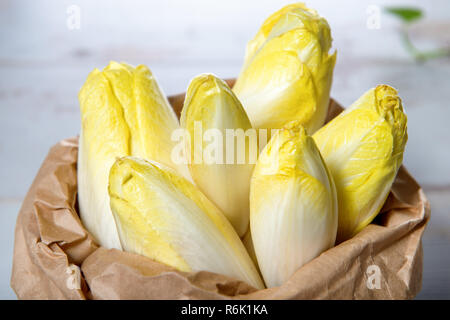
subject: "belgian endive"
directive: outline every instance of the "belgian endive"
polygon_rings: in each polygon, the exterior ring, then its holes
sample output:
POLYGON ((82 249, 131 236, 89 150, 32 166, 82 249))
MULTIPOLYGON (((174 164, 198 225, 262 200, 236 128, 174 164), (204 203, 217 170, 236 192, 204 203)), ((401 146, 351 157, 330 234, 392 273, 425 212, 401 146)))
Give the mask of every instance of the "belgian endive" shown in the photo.
POLYGON ((300 267, 334 245, 337 228, 337 204, 335 188, 330 174, 313 140, 297 120, 289 123, 275 134, 263 150, 255 167, 251 182, 250 204, 251 208, 250 222, 252 239, 259 266, 265 282, 268 287, 280 286, 300 267))
POLYGON ((339 210, 338 243, 346 240, 354 235, 371 222, 378 213, 385 201, 398 170, 402 163, 404 149, 407 141, 407 118, 403 110, 402 103, 395 89, 386 85, 381 85, 369 90, 350 107, 314 134, 313 138, 316 142, 334 179, 338 196, 339 210))
POLYGON ((285 7, 271 15, 263 24, 254 39, 248 42, 244 64, 233 90, 241 101, 252 123, 255 128, 275 129, 280 128, 289 121, 298 120, 306 128, 308 133, 312 134, 323 125, 328 110, 329 96, 336 57, 336 53, 329 54, 332 41, 329 25, 325 19, 319 16, 315 10, 307 8, 303 3, 297 3, 285 7))
POLYGON ((211 74, 203 74, 194 78, 189 85, 181 117, 181 126, 187 130, 190 139, 187 145, 187 153, 190 157, 189 166, 193 180, 203 193, 219 207, 235 228, 239 236, 243 236, 248 228, 249 218, 249 187, 251 174, 257 157, 257 138, 256 131, 251 130, 251 125, 247 115, 240 102, 225 82, 211 74))
POLYGON ((90 73, 79 94, 79 98, 81 114, 81 131, 79 141, 78 170, 78 196, 81 219, 83 223, 100 245, 109 248, 121 248, 114 220, 110 209, 108 192, 107 188, 109 171, 116 158, 120 156, 133 155, 156 160, 177 169, 185 175, 189 175, 187 165, 174 165, 171 160, 171 154, 173 143, 171 137, 172 131, 179 128, 178 120, 149 69, 142 65, 135 68, 123 63, 112 62, 102 71, 96 69, 90 73))
POLYGON ((218 208, 189 181, 173 170, 157 163, 132 157, 125 157, 117 160, 111 169, 109 180, 109 192, 111 200, 111 206, 118 228, 122 247, 127 251, 143 255, 160 262, 186 272, 203 270, 222 274, 242 280, 259 289, 263 288, 263 284, 243 244, 231 225, 218 208))

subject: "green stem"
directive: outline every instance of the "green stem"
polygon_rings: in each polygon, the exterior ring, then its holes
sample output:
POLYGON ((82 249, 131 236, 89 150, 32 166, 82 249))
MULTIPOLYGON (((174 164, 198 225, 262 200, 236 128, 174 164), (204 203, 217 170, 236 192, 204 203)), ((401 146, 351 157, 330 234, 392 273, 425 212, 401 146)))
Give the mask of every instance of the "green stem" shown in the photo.
POLYGON ((410 54, 418 61, 422 62, 431 59, 443 57, 450 56, 450 49, 446 48, 441 48, 433 50, 425 51, 421 51, 414 46, 410 39, 406 26, 401 29, 401 35, 402 41, 405 47, 410 54))

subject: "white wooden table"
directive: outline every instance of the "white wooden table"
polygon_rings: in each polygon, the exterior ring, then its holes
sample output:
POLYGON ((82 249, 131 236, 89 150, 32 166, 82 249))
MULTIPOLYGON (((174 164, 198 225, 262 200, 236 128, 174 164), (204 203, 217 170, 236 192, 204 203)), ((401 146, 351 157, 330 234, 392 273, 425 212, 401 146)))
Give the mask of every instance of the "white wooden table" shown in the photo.
MULTIPOLYGON (((15 220, 24 196, 49 148, 60 139, 77 135, 80 126, 77 94, 87 75, 95 67, 103 68, 110 60, 125 61, 134 64, 147 64, 152 70, 168 95, 184 91, 190 78, 202 72, 212 72, 223 78, 233 77, 239 72, 246 42, 253 36, 264 19, 287 2, 230 0, 224 1, 149 1, 24 1, 1 0, 0 5, 0 238, 0 299, 16 298, 9 286, 15 220), (80 11, 80 29, 70 20, 72 4, 80 11)), ((368 89, 380 83, 386 83, 398 88, 408 114, 409 138, 405 159, 405 165, 424 187, 432 206, 432 217, 424 237, 424 264, 423 289, 418 298, 450 298, 450 105, 450 59, 442 59, 420 64, 413 62, 403 49, 396 32, 399 24, 392 17, 380 15, 380 29, 371 29, 367 27, 369 5, 406 4, 422 7, 426 12, 426 18, 412 29, 412 36, 417 45, 425 48, 437 45, 450 45, 450 2, 444 0, 422 1, 350 1, 315 1, 308 2, 329 20, 338 54, 332 96, 344 105, 348 105, 368 89)))

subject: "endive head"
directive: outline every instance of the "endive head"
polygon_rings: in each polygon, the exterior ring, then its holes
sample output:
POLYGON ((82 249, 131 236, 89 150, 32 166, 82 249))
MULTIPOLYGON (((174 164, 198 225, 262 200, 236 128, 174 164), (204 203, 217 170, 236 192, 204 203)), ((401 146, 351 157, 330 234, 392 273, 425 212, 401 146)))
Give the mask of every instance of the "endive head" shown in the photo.
POLYGON ((180 126, 175 115, 151 72, 147 67, 142 65, 134 67, 124 63, 111 62, 107 67, 102 70, 96 69, 90 73, 79 94, 81 117, 81 123, 80 142, 77 166, 80 215, 83 223, 100 244, 108 248, 120 248, 119 240, 113 217, 109 205, 109 198, 107 189, 109 170, 117 157, 132 155, 159 161, 175 168, 184 175, 189 176, 187 166, 173 163, 171 157, 172 146, 171 133, 180 126))
MULTIPOLYGON (((304 186, 303 192, 312 198, 307 201, 312 205, 320 206, 324 204, 315 203, 314 198, 318 198, 324 193, 334 193, 333 181, 330 177, 324 161, 312 137, 308 135, 306 131, 299 121, 291 121, 285 125, 282 129, 278 130, 261 153, 258 160, 253 173, 252 180, 251 198, 252 214, 259 212, 259 202, 265 202, 264 197, 253 197, 257 194, 265 193, 269 194, 274 192, 274 187, 284 188, 283 184, 289 180, 303 180, 304 186)), ((326 205, 334 205, 334 200, 330 195, 331 202, 326 205)))
POLYGON ((273 38, 293 29, 301 27, 307 29, 317 34, 322 50, 327 52, 331 47, 332 38, 331 37, 330 29, 326 20, 318 15, 317 11, 308 7, 303 3, 295 3, 286 6, 274 13, 265 20, 255 37, 247 44, 245 60, 245 63, 249 62, 264 45, 267 39, 273 38))
POLYGON ((392 142, 393 150, 392 154, 395 155, 396 163, 395 167, 398 169, 400 167, 403 157, 403 152, 408 138, 407 131, 407 117, 404 111, 401 99, 398 95, 397 90, 390 86, 386 85, 380 85, 370 90, 369 90, 346 110, 342 113, 342 117, 355 111, 355 113, 373 113, 378 115, 387 124, 392 135, 392 142))
POLYGON ((287 122, 293 119, 299 120, 311 135, 323 124, 328 108, 329 97, 336 54, 329 55, 332 40, 329 26, 326 20, 318 15, 316 11, 308 8, 302 3, 287 6, 275 13, 266 20, 253 40, 248 43, 244 65, 233 89, 243 104, 254 127, 259 128, 280 128, 287 122))
POLYGON ((240 128, 244 130, 251 128, 250 121, 241 103, 229 87, 224 81, 212 74, 202 74, 193 78, 188 87, 185 100, 180 119, 181 126, 189 131, 194 131, 195 120, 202 122, 203 128, 233 129, 240 128))
POLYGON ((337 228, 337 205, 335 189, 331 176, 313 140, 297 120, 285 126, 274 135, 260 155, 252 177, 250 201, 251 211, 250 221, 252 238, 259 266, 267 286, 271 287, 281 285, 300 267, 334 245, 337 228))
POLYGON ((373 220, 380 210, 385 201, 397 172, 402 163, 404 150, 407 140, 407 118, 403 110, 402 102, 395 89, 386 85, 381 85, 369 90, 347 109, 314 134, 314 138, 335 180, 339 201, 339 224, 338 237, 339 241, 343 241, 353 236, 373 220))
POLYGON ((246 113, 238 99, 224 81, 211 74, 203 74, 196 77, 190 82, 181 116, 181 126, 187 130, 189 138, 186 145, 189 162, 190 174, 197 185, 223 212, 241 237, 248 228, 249 212, 249 186, 251 173, 257 157, 257 140, 256 131, 247 131, 251 125, 246 113), (250 152, 255 160, 251 163, 250 152), (245 136, 248 132, 251 136, 245 136))
POLYGON ((210 271, 234 277, 247 282, 257 288, 263 288, 262 283, 253 264, 240 239, 230 224, 217 207, 210 201, 190 182, 172 169, 153 161, 147 161, 132 157, 124 157, 117 160, 111 168, 109 179, 109 192, 111 200, 111 207, 118 229, 121 243, 124 250, 140 254, 173 267, 181 271, 210 271))
POLYGON ((110 62, 110 64, 101 71, 97 69, 90 73, 79 94, 83 133, 93 137, 98 135, 97 141, 104 146, 98 149, 109 151, 107 147, 114 148, 114 143, 105 144, 106 133, 113 134, 120 131, 120 137, 111 137, 111 140, 127 151, 118 155, 131 155, 159 161, 182 172, 182 174, 187 174, 187 168, 172 162, 171 153, 174 143, 171 139, 171 133, 179 127, 178 119, 151 71, 144 65, 133 67, 125 63, 110 62), (99 135, 99 131, 105 133, 99 135))

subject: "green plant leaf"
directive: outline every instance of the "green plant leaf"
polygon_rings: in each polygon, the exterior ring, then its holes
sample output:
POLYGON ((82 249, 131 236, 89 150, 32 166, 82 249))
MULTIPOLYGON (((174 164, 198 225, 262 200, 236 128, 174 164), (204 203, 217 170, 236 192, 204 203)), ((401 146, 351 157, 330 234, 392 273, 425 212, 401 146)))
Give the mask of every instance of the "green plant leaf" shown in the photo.
POLYGON ((385 11, 397 17, 403 21, 403 22, 410 23, 414 21, 418 20, 423 17, 423 12, 421 9, 412 7, 387 7, 386 6, 385 11))

